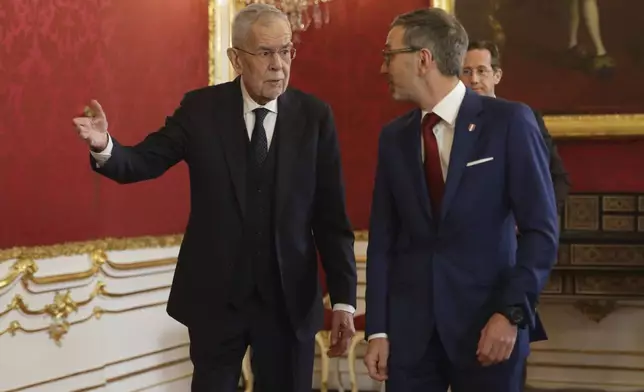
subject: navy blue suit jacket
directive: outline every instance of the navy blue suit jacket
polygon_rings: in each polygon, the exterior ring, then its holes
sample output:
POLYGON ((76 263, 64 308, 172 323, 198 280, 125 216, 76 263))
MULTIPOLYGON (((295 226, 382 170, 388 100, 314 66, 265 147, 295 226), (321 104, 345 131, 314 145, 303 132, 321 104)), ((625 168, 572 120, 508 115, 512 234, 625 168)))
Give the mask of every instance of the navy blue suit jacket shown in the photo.
POLYGON ((540 325, 535 311, 536 301, 546 282, 556 258, 558 231, 556 204, 549 167, 549 154, 531 109, 520 103, 480 96, 468 89, 458 114, 440 216, 433 216, 421 162, 421 110, 413 110, 385 126, 380 137, 377 170, 373 195, 367 265, 366 334, 387 333, 390 341, 390 362, 411 364, 422 357, 434 330, 438 332, 448 355, 453 361, 464 363, 474 361, 481 330, 495 312, 508 305, 523 305, 529 320, 528 329, 520 330, 516 347, 528 353, 529 331, 540 325), (493 158, 477 165, 467 163, 493 158), (515 223, 522 234, 516 238, 515 223))

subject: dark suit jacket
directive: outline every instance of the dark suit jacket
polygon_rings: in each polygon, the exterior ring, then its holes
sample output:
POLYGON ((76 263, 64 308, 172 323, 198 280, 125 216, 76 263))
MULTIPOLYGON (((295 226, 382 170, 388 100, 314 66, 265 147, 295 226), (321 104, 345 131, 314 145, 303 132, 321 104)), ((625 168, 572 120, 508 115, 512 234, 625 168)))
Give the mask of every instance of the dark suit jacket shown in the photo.
MULTIPOLYGON (((549 133, 542 116, 539 112, 533 109, 536 121, 547 147, 549 151, 549 162, 550 172, 553 183, 558 212, 561 213, 562 211, 571 186, 568 174, 564 167, 562 159, 559 155, 554 141, 549 133)), ((531 341, 538 341, 547 340, 547 334, 540 320, 530 334, 531 341)))
POLYGON ((562 159, 559 155, 554 141, 549 133, 542 116, 539 112, 533 109, 534 114, 539 128, 550 153, 549 165, 559 211, 561 212, 569 192, 571 186, 568 174, 564 167, 562 159))
MULTIPOLYGON (((525 308, 530 331, 539 323, 535 308, 536 300, 546 284, 556 256, 558 232, 556 204, 549 168, 549 154, 531 110, 525 105, 494 98, 480 96, 468 89, 458 114, 445 189, 439 216, 433 214, 423 173, 420 145, 421 110, 414 110, 385 126, 381 133, 371 215, 370 234, 367 256, 366 334, 387 333, 391 343, 390 350, 392 365, 412 365, 422 357, 434 330, 438 332, 450 360, 460 363, 473 363, 481 330, 493 314, 508 306, 520 305, 525 308), (515 222, 522 235, 515 236, 515 222)), ((529 331, 520 329, 516 345, 520 357, 528 354, 529 331)))
MULTIPOLYGON (((160 130, 149 135, 140 143, 131 147, 122 146, 115 139, 111 158, 100 168, 92 167, 99 173, 120 183, 130 183, 158 177, 181 160, 185 160, 189 168, 191 195, 191 212, 179 255, 168 305, 168 313, 179 322, 188 325, 213 317, 226 306, 231 285, 233 268, 243 247, 242 230, 245 216, 247 173, 245 148, 248 138, 243 117, 243 104, 239 78, 231 82, 196 90, 186 94, 179 107, 160 130)), ((294 89, 289 89, 278 98, 278 115, 275 133, 279 132, 276 178, 275 217, 275 245, 287 309, 294 328, 300 336, 312 336, 322 325, 322 305, 318 277, 317 251, 326 272, 328 289, 333 303, 343 303, 355 306, 357 281, 353 248, 354 236, 346 213, 340 156, 335 124, 330 107, 314 97, 294 89)))

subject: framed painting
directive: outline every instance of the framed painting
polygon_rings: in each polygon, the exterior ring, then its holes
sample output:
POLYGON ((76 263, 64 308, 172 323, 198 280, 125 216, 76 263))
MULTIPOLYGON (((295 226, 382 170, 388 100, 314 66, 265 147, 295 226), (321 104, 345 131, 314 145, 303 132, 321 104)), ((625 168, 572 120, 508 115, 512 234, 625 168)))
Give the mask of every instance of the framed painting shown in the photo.
POLYGON ((644 0, 432 0, 430 6, 442 8, 455 15, 467 29, 470 40, 490 40, 496 43, 501 52, 503 79, 498 88, 499 96, 526 103, 543 113, 548 128, 554 137, 608 137, 644 135, 644 37, 641 33, 641 16, 644 12, 644 0))

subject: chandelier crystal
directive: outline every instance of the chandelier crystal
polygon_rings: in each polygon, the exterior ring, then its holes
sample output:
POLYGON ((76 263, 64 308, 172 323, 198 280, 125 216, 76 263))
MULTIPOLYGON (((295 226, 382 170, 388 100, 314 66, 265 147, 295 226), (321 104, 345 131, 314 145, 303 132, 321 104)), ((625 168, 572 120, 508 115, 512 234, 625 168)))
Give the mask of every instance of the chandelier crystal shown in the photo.
POLYGON ((296 35, 307 30, 312 24, 315 28, 319 28, 329 23, 330 17, 328 7, 328 3, 332 0, 241 0, 247 5, 257 3, 271 4, 282 10, 288 17, 293 31, 296 35))

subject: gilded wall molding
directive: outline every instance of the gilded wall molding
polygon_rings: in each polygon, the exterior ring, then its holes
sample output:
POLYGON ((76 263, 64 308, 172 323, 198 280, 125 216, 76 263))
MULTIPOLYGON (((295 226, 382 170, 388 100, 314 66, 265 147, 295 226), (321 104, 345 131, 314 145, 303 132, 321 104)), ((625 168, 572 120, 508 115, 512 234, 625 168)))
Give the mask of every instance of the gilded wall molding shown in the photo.
POLYGON ((232 20, 236 14, 241 8, 245 7, 245 2, 237 0, 220 1, 214 0, 208 0, 208 84, 212 85, 229 81, 234 79, 237 75, 229 62, 226 51, 230 45, 232 20))
MULTIPOLYGON (((167 235, 163 236, 149 236, 130 238, 110 238, 88 241, 59 244, 47 246, 22 247, 0 250, 0 261, 15 259, 6 276, 0 278, 0 289, 7 288, 19 280, 28 292, 33 293, 28 284, 48 285, 80 281, 95 278, 101 274, 109 277, 123 278, 110 273, 110 271, 143 271, 158 267, 173 266, 176 262, 176 257, 127 263, 119 263, 109 260, 107 252, 114 251, 158 248, 180 246, 183 235, 167 235), (77 272, 45 276, 37 276, 38 268, 37 260, 80 255, 90 255, 91 266, 86 270, 77 272)), ((62 292, 56 289, 51 303, 39 309, 31 308, 20 294, 16 294, 6 308, 0 311, 0 318, 15 310, 27 316, 47 316, 51 319, 49 326, 32 329, 23 327, 18 320, 11 321, 6 329, 0 332, 0 336, 7 334, 14 336, 17 332, 32 333, 47 331, 50 337, 57 345, 61 345, 62 339, 74 325, 86 322, 93 318, 98 319, 104 314, 122 313, 165 304, 166 302, 144 305, 122 310, 111 310, 96 306, 90 315, 82 319, 70 322, 68 316, 89 305, 98 297, 111 298, 120 298, 169 289, 170 285, 126 292, 110 292, 102 281, 98 281, 87 298, 81 300, 73 299, 70 291, 62 292)))
POLYGON ((27 259, 40 259, 89 254, 97 250, 110 251, 127 250, 179 246, 183 238, 183 234, 169 234, 171 235, 153 236, 147 236, 124 238, 114 238, 110 237, 102 239, 76 242, 69 242, 58 244, 41 246, 25 247, 24 246, 5 249, 0 249, 0 263, 8 260, 12 260, 20 258, 27 259))
MULTIPOLYGON (((5 249, 0 249, 0 263, 14 260, 7 275, 0 277, 0 290, 9 286, 19 279, 23 280, 23 286, 28 289, 26 282, 32 282, 38 285, 46 285, 84 280, 96 276, 101 272, 109 277, 116 277, 104 268, 106 266, 119 271, 128 271, 167 266, 176 264, 176 258, 168 258, 130 263, 117 263, 109 260, 105 252, 117 251, 180 246, 183 238, 183 234, 172 234, 174 235, 148 236, 125 238, 109 238, 77 242, 72 242, 42 246, 24 247, 17 247, 5 249), (38 270, 37 259, 49 259, 66 256, 90 255, 91 267, 85 271, 47 276, 36 276, 38 270)), ((354 232, 356 241, 368 241, 368 230, 358 230, 354 232)))
POLYGON ((54 295, 53 302, 39 309, 32 309, 20 294, 16 294, 3 311, 0 311, 0 318, 13 311, 18 311, 24 315, 32 316, 39 315, 48 315, 52 318, 66 318, 72 313, 89 304, 97 297, 110 298, 121 298, 150 293, 170 289, 171 285, 167 285, 127 292, 112 292, 108 291, 104 282, 99 281, 86 299, 79 301, 75 301, 71 296, 71 291, 67 290, 64 294, 58 291, 54 295))
POLYGON ((217 33, 216 24, 216 0, 208 0, 208 35, 209 39, 208 44, 208 85, 215 85, 216 75, 216 66, 217 66, 215 53, 216 43, 220 39, 217 33))
POLYGON ((84 271, 39 277, 34 275, 38 272, 38 265, 34 259, 20 257, 10 268, 8 274, 4 277, 0 279, 0 289, 10 286, 19 279, 23 281, 23 286, 28 287, 28 283, 31 282, 37 285, 46 285, 78 281, 84 280, 98 276, 100 272, 109 277, 119 278, 111 273, 104 267, 107 266, 115 270, 126 271, 139 270, 172 265, 176 264, 177 258, 168 258, 129 263, 116 263, 109 260, 104 250, 100 249, 92 250, 90 255, 91 263, 91 267, 84 271))
MULTIPOLYGON (((104 314, 121 314, 148 308, 167 305, 167 301, 163 301, 150 304, 141 305, 126 309, 114 310, 106 309, 99 306, 94 307, 91 314, 81 319, 69 322, 64 318, 54 318, 52 322, 49 326, 39 328, 31 329, 24 328, 19 321, 14 321, 10 322, 9 327, 4 330, 0 330, 0 337, 5 334, 9 334, 14 337, 18 331, 29 334, 39 333, 44 331, 48 331, 50 337, 58 346, 62 345, 62 338, 68 333, 71 326, 81 324, 93 319, 99 320, 104 314)), ((70 304, 62 302, 61 306, 70 308, 69 313, 73 311, 70 304)))

